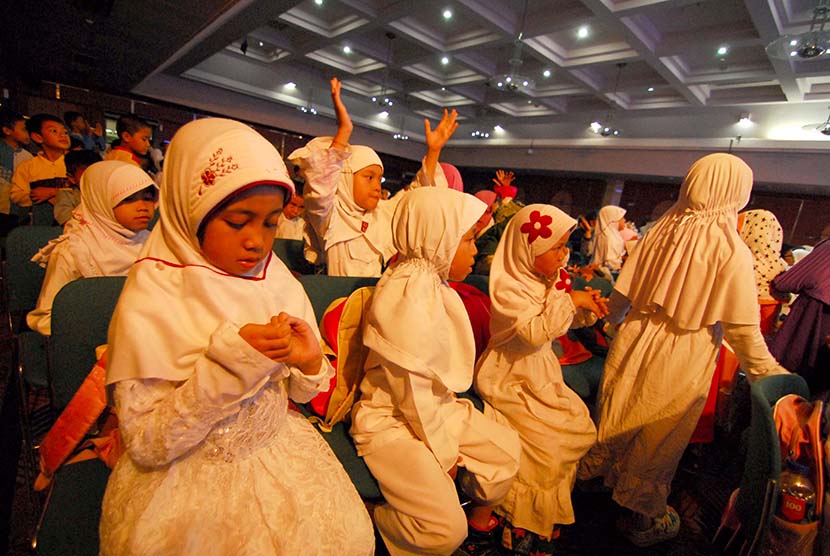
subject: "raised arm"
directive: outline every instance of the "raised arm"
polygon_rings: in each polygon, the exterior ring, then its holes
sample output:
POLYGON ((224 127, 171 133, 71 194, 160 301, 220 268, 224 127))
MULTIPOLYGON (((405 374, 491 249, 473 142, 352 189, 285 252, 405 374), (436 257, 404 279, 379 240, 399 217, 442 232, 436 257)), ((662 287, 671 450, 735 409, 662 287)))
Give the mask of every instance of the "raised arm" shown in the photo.
POLYGON ((347 109, 341 98, 341 91, 342 83, 337 77, 333 77, 330 81, 332 99, 338 125, 337 131, 331 143, 331 147, 339 149, 345 149, 348 145, 351 134, 353 130, 353 126, 347 109))
POLYGON ((427 149, 427 153, 424 162, 424 166, 427 176, 430 180, 434 179, 435 170, 438 163, 440 154, 444 146, 458 127, 456 109, 449 112, 445 109, 441 120, 433 131, 428 119, 424 120, 427 149))

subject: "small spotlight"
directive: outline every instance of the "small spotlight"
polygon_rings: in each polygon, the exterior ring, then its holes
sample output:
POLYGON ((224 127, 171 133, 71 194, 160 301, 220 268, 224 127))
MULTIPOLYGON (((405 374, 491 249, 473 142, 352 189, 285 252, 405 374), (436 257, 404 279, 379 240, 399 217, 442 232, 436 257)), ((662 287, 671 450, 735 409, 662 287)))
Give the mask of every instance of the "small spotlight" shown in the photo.
POLYGON ((498 124, 494 126, 493 130, 496 132, 503 132, 504 130, 504 128, 500 125, 498 124))
POLYGON ((289 89, 294 89, 296 88, 296 84, 295 83, 290 81, 291 82, 287 82, 284 86, 284 88, 289 89))
POLYGON ((726 55, 728 52, 728 47, 726 46, 720 46, 717 51, 717 55, 722 56, 726 55))
POLYGON ((500 82, 497 82, 497 87, 502 88, 504 84, 502 81, 498 81, 500 82))
POLYGON ((743 128, 750 127, 753 123, 751 119, 751 115, 748 113, 742 113, 739 120, 738 125, 743 128))
POLYGON ((449 57, 445 56, 444 55, 441 59, 441 61, 442 65, 446 65, 449 64, 449 57))
POLYGON ((653 87, 648 87, 647 91, 650 92, 654 92, 655 88, 653 87))
POLYGON ((587 38, 589 34, 589 30, 587 26, 583 26, 578 29, 578 30, 577 34, 578 38, 582 39, 587 38))
POLYGON ((528 85, 528 81, 526 80, 523 81, 523 86, 527 87, 528 85))
POLYGON ((258 41, 258 43, 259 47, 263 47, 264 45, 265 44, 261 41, 258 41))
POLYGON ((545 78, 549 78, 551 75, 551 71, 548 69, 547 69, 543 71, 543 75, 545 78))
POLYGON ((352 51, 351 47, 347 45, 343 47, 343 52, 346 54, 350 54, 352 51))
POLYGON ((450 20, 453 16, 453 12, 449 9, 445 9, 442 13, 444 19, 446 20, 450 20))
POLYGON ((380 112, 379 115, 380 117, 385 118, 389 116, 389 112, 384 110, 385 111, 380 112))
POLYGON ((600 129, 601 131, 602 125, 597 121, 595 121, 590 124, 590 129, 595 133, 599 133, 600 129))
POLYGON ((509 76, 505 78, 505 80, 507 83, 511 83, 512 79, 513 78, 509 76))
POLYGON ((375 96, 371 97, 372 102, 377 102, 377 98, 378 97, 375 96))
POLYGON ((789 45, 792 46, 796 46, 798 42, 798 40, 796 39, 794 39, 790 41, 789 45))
POLYGON ((796 57, 798 53, 797 51, 791 51, 789 55, 791 56, 789 57, 796 57))
POLYGON ((322 6, 323 4, 323 0, 314 0, 314 3, 318 6, 322 6))
POLYGON ((446 87, 441 87, 441 91, 446 91, 446 87))

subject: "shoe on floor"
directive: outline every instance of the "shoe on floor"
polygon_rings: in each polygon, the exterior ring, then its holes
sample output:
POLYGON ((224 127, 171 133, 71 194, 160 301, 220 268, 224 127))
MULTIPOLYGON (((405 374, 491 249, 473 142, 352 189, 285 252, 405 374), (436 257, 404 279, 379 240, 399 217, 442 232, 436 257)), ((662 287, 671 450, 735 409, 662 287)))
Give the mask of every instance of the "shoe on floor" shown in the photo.
POLYGON ((492 527, 487 531, 482 531, 477 529, 472 526, 468 527, 468 535, 461 545, 453 554, 453 556, 501 556, 501 552, 499 548, 493 532, 496 527, 495 522, 495 518, 491 518, 493 522, 492 527))
POLYGON ((630 529, 622 531, 623 535, 631 542, 639 547, 647 547, 668 540, 675 538, 678 534, 680 529, 680 518, 677 512, 671 506, 667 506, 666 513, 661 517, 654 520, 652 526, 644 530, 630 529))

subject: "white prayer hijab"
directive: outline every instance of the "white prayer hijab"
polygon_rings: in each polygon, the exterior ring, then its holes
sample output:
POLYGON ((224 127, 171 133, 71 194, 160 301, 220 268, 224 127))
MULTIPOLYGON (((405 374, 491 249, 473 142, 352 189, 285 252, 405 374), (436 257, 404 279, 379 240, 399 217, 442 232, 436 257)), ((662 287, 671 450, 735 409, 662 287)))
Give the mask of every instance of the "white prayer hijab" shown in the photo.
POLYGON ((475 346, 472 328, 463 302, 447 282, 450 267, 461 239, 484 213, 486 205, 475 197, 450 189, 424 188, 410 191, 396 208, 392 222, 394 245, 398 252, 398 261, 385 272, 377 284, 364 333, 364 344, 385 359, 415 374, 439 381, 452 392, 464 392, 471 386, 475 361, 475 346))
POLYGON ((614 287, 630 300, 633 309, 642 313, 659 312, 665 314, 679 327, 686 330, 696 330, 722 322, 734 324, 757 324, 759 320, 751 253, 737 233, 737 212, 748 203, 753 181, 752 171, 747 164, 733 155, 718 153, 703 157, 693 164, 684 180, 677 202, 650 230, 626 263, 614 287))
POLYGON ((534 269, 535 259, 549 250, 576 226, 576 220, 554 206, 543 204, 533 204, 524 207, 510 220, 496 250, 490 272, 491 317, 490 324, 490 346, 498 346, 510 341, 521 328, 532 318, 540 314, 544 308, 548 289, 544 281, 534 269))
MULTIPOLYGON (((326 233, 323 239, 325 250, 336 244, 364 236, 373 248, 383 255, 384 261, 388 260, 394 253, 389 240, 390 221, 389 214, 378 207, 370 211, 365 210, 356 203, 354 196, 353 177, 355 173, 371 165, 379 165, 383 170, 383 164, 377 153, 368 146, 356 145, 348 145, 346 149, 348 156, 344 162, 336 193, 336 200, 326 233)), ((332 137, 319 137, 312 140, 305 146, 292 152, 288 157, 290 161, 303 167, 308 167, 319 151, 330 148, 332 137)))
POLYGON ((81 202, 74 212, 77 218, 72 226, 67 227, 65 233, 45 246, 32 260, 45 265, 50 254, 58 244, 65 241, 77 269, 83 277, 126 275, 137 258, 150 232, 146 230, 135 232, 125 227, 117 221, 113 210, 121 201, 146 188, 155 185, 151 177, 134 164, 117 161, 102 161, 89 166, 80 180, 81 202))
POLYGON ((622 266, 622 259, 625 249, 625 242, 619 230, 619 221, 624 217, 626 210, 620 207, 612 205, 608 205, 601 208, 598 214, 597 234, 594 244, 594 252, 592 263, 607 267, 616 270, 622 266))
POLYGON ((787 269, 788 265, 781 257, 781 251, 783 240, 783 231, 776 217, 772 212, 765 210, 751 210, 740 213, 739 217, 742 221, 739 235, 749 248, 753 256, 753 262, 758 298, 767 300, 772 299, 769 287, 772 280, 787 269))
MULTIPOLYGON (((278 152, 266 139, 244 124, 226 119, 208 118, 189 122, 178 131, 169 146, 161 192, 161 216, 139 259, 131 270, 115 311, 109 330, 108 385, 127 379, 159 379, 183 381, 190 377, 198 360, 204 356, 212 335, 224 322, 239 327, 249 323, 263 324, 282 311, 314 324, 313 310, 303 289, 281 261, 269 251, 261 263, 244 276, 231 275, 210 264, 202 254, 197 234, 204 220, 227 199, 255 185, 274 185, 284 189, 286 199, 294 193, 293 184, 278 152)), ((284 365, 275 363, 274 381, 289 374, 284 365)))

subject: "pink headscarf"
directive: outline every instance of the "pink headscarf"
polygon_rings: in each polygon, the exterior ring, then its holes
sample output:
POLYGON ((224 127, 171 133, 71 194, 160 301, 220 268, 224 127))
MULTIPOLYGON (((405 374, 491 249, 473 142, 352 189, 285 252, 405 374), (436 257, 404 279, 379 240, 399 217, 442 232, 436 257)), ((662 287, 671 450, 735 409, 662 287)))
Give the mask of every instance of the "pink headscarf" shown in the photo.
POLYGON ((464 192, 463 181, 459 171, 454 165, 440 161, 440 165, 443 170, 448 183, 449 188, 462 192, 464 192))

